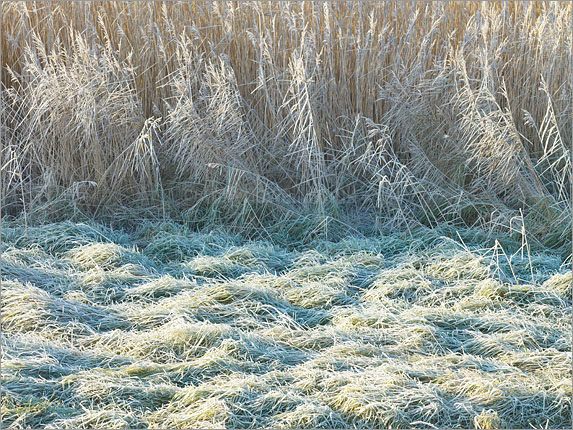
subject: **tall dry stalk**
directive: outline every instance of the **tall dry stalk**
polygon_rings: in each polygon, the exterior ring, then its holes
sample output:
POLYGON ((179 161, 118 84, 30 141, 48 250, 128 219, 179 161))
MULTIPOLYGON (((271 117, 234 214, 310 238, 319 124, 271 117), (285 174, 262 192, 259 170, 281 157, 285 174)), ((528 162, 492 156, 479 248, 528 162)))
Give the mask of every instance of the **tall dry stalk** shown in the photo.
MULTIPOLYGON (((158 195, 166 197, 178 210, 202 206, 221 213, 228 210, 243 218, 246 210, 262 225, 295 210, 328 218, 352 211, 392 224, 430 223, 455 220, 471 225, 510 220, 520 208, 534 224, 566 219, 571 203, 571 128, 571 4, 533 1, 524 5, 504 2, 438 3, 398 2, 219 2, 133 3, 113 2, 6 3, 2 17, 2 81, 10 103, 3 108, 11 119, 3 124, 10 142, 3 150, 3 191, 7 200, 39 201, 82 183, 98 184, 82 197, 88 206, 104 209, 118 203, 152 204, 158 195)), ((558 228, 571 229, 565 220, 558 228)))

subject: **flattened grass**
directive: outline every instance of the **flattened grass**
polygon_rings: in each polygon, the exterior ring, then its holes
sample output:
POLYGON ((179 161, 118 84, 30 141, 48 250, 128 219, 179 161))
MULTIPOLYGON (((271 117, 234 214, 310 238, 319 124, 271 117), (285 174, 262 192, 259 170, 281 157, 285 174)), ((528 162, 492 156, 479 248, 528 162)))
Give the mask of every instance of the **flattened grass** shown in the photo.
POLYGON ((408 240, 399 234, 334 242, 319 240, 302 247, 284 247, 267 242, 249 242, 237 237, 191 232, 182 227, 163 223, 156 232, 147 225, 134 232, 120 232, 96 225, 74 224, 67 222, 27 228, 11 225, 4 227, 2 287, 2 419, 11 428, 39 427, 52 428, 293 428, 443 428, 564 427, 571 423, 571 274, 558 254, 538 251, 523 260, 518 253, 504 261, 480 243, 461 244, 433 233, 408 240), (502 272, 516 274, 510 283, 502 272))

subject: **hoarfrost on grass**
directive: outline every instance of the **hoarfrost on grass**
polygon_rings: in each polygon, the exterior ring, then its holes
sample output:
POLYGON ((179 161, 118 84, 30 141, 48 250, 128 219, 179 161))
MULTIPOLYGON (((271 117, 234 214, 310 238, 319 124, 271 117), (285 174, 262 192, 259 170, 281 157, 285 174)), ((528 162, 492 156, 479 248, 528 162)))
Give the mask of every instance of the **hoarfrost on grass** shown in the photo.
POLYGON ((337 243, 320 240, 301 248, 186 231, 176 226, 162 226, 167 233, 152 235, 143 228, 129 233, 65 222, 24 229, 7 222, 3 247, 2 420, 11 427, 88 428, 95 426, 145 428, 249 428, 448 427, 475 428, 567 426, 571 419, 571 275, 555 253, 539 252, 530 255, 535 267, 510 266, 514 273, 528 282, 509 282, 501 278, 492 251, 467 242, 463 247, 450 240, 411 239, 409 248, 396 249, 403 236, 360 239, 349 237, 337 243), (57 241, 58 233, 71 241, 57 241))

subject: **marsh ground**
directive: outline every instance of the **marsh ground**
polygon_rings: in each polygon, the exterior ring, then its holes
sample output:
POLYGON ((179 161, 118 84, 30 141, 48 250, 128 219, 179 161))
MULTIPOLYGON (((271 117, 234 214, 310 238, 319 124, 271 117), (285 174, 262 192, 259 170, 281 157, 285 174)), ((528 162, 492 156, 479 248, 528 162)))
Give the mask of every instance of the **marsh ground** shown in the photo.
POLYGON ((287 427, 307 428, 394 427, 496 428, 567 427, 571 424, 571 270, 562 256, 548 251, 521 252, 517 243, 493 244, 478 231, 465 230, 454 240, 431 230, 416 230, 411 237, 399 234, 347 238, 336 242, 318 240, 296 246, 280 246, 269 241, 248 241, 232 235, 193 232, 173 223, 147 223, 128 233, 99 225, 66 222, 26 227, 5 221, 2 231, 2 420, 6 427, 81 428, 128 428, 287 427))

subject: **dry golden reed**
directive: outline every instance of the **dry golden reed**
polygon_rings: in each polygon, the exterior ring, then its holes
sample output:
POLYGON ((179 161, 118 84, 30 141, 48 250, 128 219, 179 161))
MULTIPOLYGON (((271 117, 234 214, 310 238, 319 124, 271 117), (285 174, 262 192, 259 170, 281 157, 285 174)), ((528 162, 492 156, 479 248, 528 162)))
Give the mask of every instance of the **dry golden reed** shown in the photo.
POLYGON ((390 225, 410 225, 413 221, 433 225, 447 220, 494 226, 526 223, 533 236, 554 246, 570 241, 572 72, 571 4, 560 2, 112 2, 4 2, 2 17, 3 105, 2 196, 13 212, 30 210, 63 197, 79 209, 102 214, 119 204, 205 214, 206 218, 223 216, 235 226, 268 226, 271 221, 312 213, 324 220, 355 212, 390 225))

